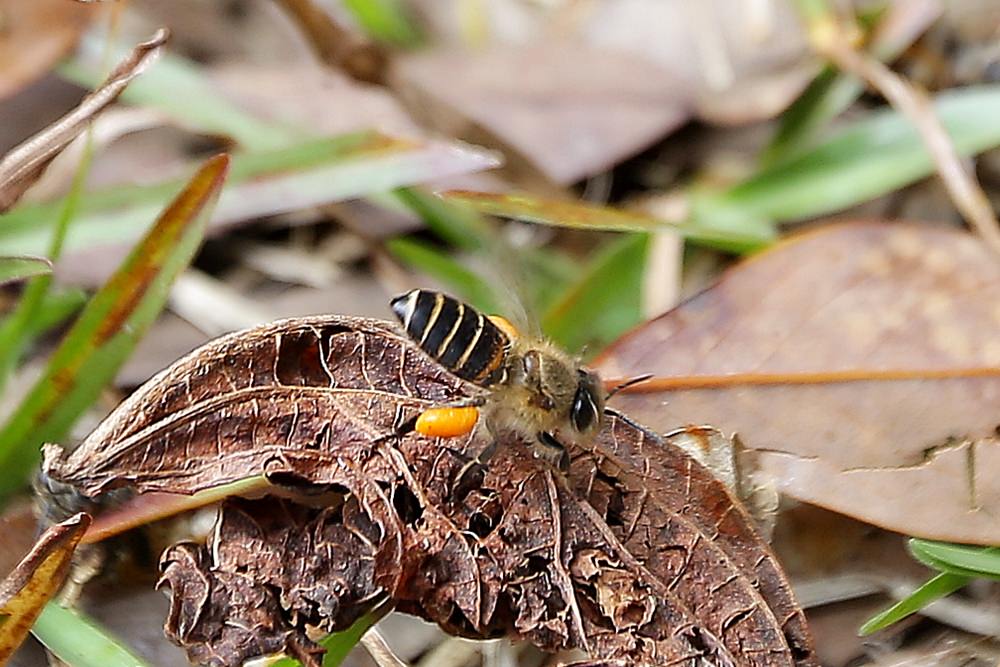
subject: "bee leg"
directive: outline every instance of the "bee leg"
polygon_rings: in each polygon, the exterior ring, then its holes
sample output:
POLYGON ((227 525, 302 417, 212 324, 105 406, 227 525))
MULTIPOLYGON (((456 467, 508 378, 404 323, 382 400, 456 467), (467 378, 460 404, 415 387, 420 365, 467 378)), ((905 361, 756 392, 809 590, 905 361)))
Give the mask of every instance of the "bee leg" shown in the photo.
POLYGON ((85 495, 75 487, 69 484, 61 482, 50 477, 45 472, 39 472, 33 481, 33 485, 38 505, 40 517, 45 527, 65 520, 80 511, 85 511, 93 515, 98 510, 98 503, 85 495))
POLYGON ((378 444, 387 441, 400 439, 414 431, 416 422, 420 415, 418 414, 401 421, 398 418, 391 431, 374 439, 372 444, 378 444))
POLYGON ((486 445, 472 458, 463 452, 451 450, 456 456, 465 462, 455 475, 452 485, 452 494, 456 499, 461 500, 473 490, 481 487, 487 470, 489 461, 497 451, 499 443, 494 434, 499 432, 495 411, 487 407, 483 412, 484 432, 488 435, 489 439, 486 445))
POLYGON ((533 448, 536 457, 541 459, 553 466, 558 468, 560 472, 565 473, 569 472, 570 460, 568 449, 549 432, 540 432, 537 437, 537 440, 533 448))
POLYGON ((488 463, 498 448, 497 440, 491 439, 488 444, 473 457, 469 457, 463 453, 455 450, 449 450, 465 462, 455 475, 451 488, 451 495, 458 500, 462 499, 475 489, 481 487, 488 467, 488 463))

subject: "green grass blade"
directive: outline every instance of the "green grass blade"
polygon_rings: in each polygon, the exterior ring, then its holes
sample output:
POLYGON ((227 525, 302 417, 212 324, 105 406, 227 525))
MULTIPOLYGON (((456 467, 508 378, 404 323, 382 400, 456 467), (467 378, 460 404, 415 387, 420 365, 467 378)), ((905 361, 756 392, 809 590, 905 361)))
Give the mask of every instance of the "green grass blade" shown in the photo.
MULTIPOLYGON (((323 667, 338 667, 350 652, 360 641, 366 632, 381 618, 382 614, 377 611, 364 615, 348 628, 340 632, 331 634, 317 642, 327 650, 323 658, 323 667)), ((292 658, 284 657, 272 663, 269 667, 297 667, 301 664, 292 658)))
MULTIPOLYGON (((803 154, 762 171, 748 180, 719 195, 716 204, 742 214, 780 222, 797 220, 827 214, 875 198, 926 177, 934 172, 934 166, 921 138, 908 120, 893 110, 886 109, 844 128, 829 139, 803 154)), ((1000 145, 1000 85, 985 85, 952 90, 936 96, 934 107, 960 155, 969 156, 1000 145)))
MULTIPOLYGON (((72 288, 71 289, 49 290, 45 295, 34 314, 34 316, 20 335, 18 341, 18 349, 27 349, 35 339, 57 326, 62 324, 82 307, 87 300, 87 295, 83 290, 72 288)), ((17 315, 17 310, 0 319, 0 331, 6 330, 10 325, 11 320, 17 315)), ((2 350, 0 357, 15 358, 10 349, 2 350)))
POLYGON ((386 241, 386 249, 397 259, 404 264, 425 274, 447 286, 455 295, 486 313, 500 313, 498 296, 486 281, 455 259, 444 249, 411 238, 399 237, 386 241))
POLYGON ((648 246, 648 235, 634 234, 618 240, 601 250, 576 282, 570 285, 542 317, 542 330, 569 351, 577 352, 587 347, 594 353, 641 321, 641 286, 648 246))
MULTIPOLYGON (((855 77, 843 74, 831 66, 826 66, 787 110, 780 117, 777 129, 770 144, 764 152, 760 163, 766 166, 775 164, 811 147, 818 132, 831 120, 851 106, 864 90, 864 85, 855 77)), ((895 31, 877 30, 878 24, 883 21, 892 21, 899 18, 891 15, 892 11, 883 6, 878 6, 857 16, 859 26, 874 38, 867 50, 881 60, 888 62, 896 58, 920 35, 910 30, 904 35, 900 35, 895 31)))
POLYGON ((344 0, 344 5, 352 14, 365 33, 378 41, 400 47, 411 48, 419 45, 422 39, 421 35, 408 14, 404 3, 399 0, 344 0))
POLYGON ((496 239, 496 235, 490 225, 478 214, 467 207, 455 204, 417 188, 406 188, 394 192, 396 198, 412 211, 421 217, 429 229, 442 240, 462 250, 473 251, 491 248, 496 239))
MULTIPOLYGON (((28 334, 38 316, 39 311, 49 292, 52 281, 50 273, 32 279, 10 317, 6 318, 0 329, 0 393, 21 356, 29 340, 28 334)), ((78 212, 86 178, 89 173, 93 155, 92 133, 88 130, 83 154, 75 171, 70 191, 61 203, 48 241, 47 256, 53 263, 61 256, 70 225, 78 212)))
POLYGON ((717 225, 713 216, 701 216, 682 223, 676 223, 635 212, 583 203, 540 198, 532 196, 462 191, 451 191, 440 194, 445 200, 465 204, 482 213, 529 222, 579 229, 613 231, 674 231, 693 241, 728 250, 749 251, 767 245, 775 239, 773 227, 750 216, 743 216, 739 222, 732 217, 717 225))
POLYGON ((940 561, 924 553, 911 549, 911 555, 917 560, 929 568, 941 572, 965 577, 972 579, 981 576, 978 572, 959 567, 944 561, 940 561))
POLYGON ((941 571, 968 576, 975 576, 987 578, 1000 579, 1000 548, 962 545, 918 539, 910 539, 909 546, 911 553, 919 560, 941 571))
POLYGON ((50 290, 41 304, 26 334, 29 340, 33 339, 64 323, 86 303, 88 295, 84 290, 76 288, 50 290))
MULTIPOLYGON (((360 133, 340 137, 312 140, 279 150, 253 151, 234 156, 229 184, 219 201, 212 223, 218 225, 358 197, 435 178, 485 169, 495 165, 492 155, 468 150, 455 150, 437 144, 427 145, 395 141, 374 133, 360 133)), ((84 195, 78 215, 66 239, 66 252, 101 245, 120 243, 136 238, 147 228, 156 214, 184 185, 179 180, 149 186, 113 187, 84 195)), ((61 204, 57 202, 22 206, 0 216, 0 246, 5 253, 40 254, 45 250, 52 219, 61 204)))
POLYGON ((52 271, 51 261, 41 257, 23 256, 5 256, 0 258, 0 285, 10 282, 21 280, 26 278, 48 274, 52 271))
POLYGON ((849 106, 863 90, 863 86, 855 79, 842 75, 834 68, 827 66, 817 75, 806 89, 782 115, 771 143, 764 152, 761 158, 761 165, 770 166, 806 149, 819 129, 849 106))
MULTIPOLYGON (((246 149, 265 150, 283 147, 302 140, 307 135, 293 126, 260 119, 227 100, 194 63, 170 52, 163 52, 156 63, 148 68, 141 77, 135 79, 121 95, 121 101, 137 105, 157 108, 187 127, 208 134, 230 137, 246 149)), ((60 75, 77 84, 90 88, 100 83, 102 76, 98 63, 81 58, 67 63, 58 70, 60 75)))
MULTIPOLYGON (((75 288, 49 290, 40 303, 34 316, 24 331, 20 342, 23 347, 29 346, 34 339, 63 323, 85 304, 88 296, 83 290, 75 288)), ((7 327, 10 320, 16 313, 11 313, 0 319, 0 331, 7 327)))
POLYGON ((859 630, 859 635, 866 636, 874 633, 897 622, 910 615, 919 611, 931 603, 960 589, 969 582, 969 578, 962 576, 945 573, 941 573, 928 580, 910 595, 867 621, 859 630))
POLYGON ((101 289, 92 298, 52 355, 40 379, 28 393, 0 431, 0 493, 7 493, 23 485, 39 457, 41 443, 61 441, 75 421, 92 403, 107 382, 111 381, 136 344, 162 309, 173 281, 192 259, 203 237, 207 221, 224 181, 229 161, 227 156, 219 156, 206 162, 184 190, 159 217, 155 225, 101 289))
POLYGON ((35 637, 55 655, 71 667, 147 667, 147 663, 105 630, 79 612, 62 607, 51 601, 43 610, 32 630, 35 637))

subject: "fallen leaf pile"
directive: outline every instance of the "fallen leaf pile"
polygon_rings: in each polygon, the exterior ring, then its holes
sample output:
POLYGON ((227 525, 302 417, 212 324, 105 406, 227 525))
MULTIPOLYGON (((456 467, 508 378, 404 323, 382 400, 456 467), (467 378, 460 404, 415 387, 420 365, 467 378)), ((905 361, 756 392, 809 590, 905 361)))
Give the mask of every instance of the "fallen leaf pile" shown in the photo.
POLYGON ((434 621, 453 634, 479 638, 506 636, 526 639, 544 650, 583 649, 593 664, 652 665, 817 665, 803 615, 769 549, 729 490, 676 442, 668 442, 619 415, 610 415, 593 451, 575 451, 568 478, 539 463, 524 444, 506 438, 486 467, 466 465, 487 442, 478 434, 450 441, 392 434, 426 407, 484 391, 447 373, 391 325, 377 320, 331 316, 288 320, 216 340, 170 367, 132 395, 73 454, 48 446, 44 474, 95 499, 116 489, 190 493, 265 473, 283 497, 226 500, 209 544, 179 543, 163 554, 161 583, 172 590, 172 604, 165 631, 199 663, 234 666, 251 657, 283 651, 316 666, 321 650, 306 634, 307 625, 337 631, 387 600, 397 609, 434 621))

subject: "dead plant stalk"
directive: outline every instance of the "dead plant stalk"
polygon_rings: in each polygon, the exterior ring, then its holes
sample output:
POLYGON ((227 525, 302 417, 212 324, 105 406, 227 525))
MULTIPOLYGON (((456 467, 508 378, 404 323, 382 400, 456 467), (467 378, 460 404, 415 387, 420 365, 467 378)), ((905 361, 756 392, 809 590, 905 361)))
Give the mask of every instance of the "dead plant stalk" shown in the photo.
POLYGON ((1000 255, 1000 225, 989 201, 971 170, 964 165, 940 120, 935 113, 927 95, 874 57, 855 48, 846 32, 832 19, 825 17, 815 21, 810 31, 811 42, 816 50, 839 68, 862 79, 878 92, 897 110, 912 122, 929 150, 932 159, 949 195, 959 212, 993 250, 1000 255))

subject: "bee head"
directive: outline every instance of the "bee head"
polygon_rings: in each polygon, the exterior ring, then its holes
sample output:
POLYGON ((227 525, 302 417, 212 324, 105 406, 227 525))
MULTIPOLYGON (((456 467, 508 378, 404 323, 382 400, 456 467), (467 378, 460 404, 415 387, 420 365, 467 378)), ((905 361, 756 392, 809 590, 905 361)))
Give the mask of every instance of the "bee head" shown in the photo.
POLYGON ((595 430, 600 424, 604 409, 604 391, 602 383, 596 373, 583 369, 578 369, 579 380, 570 410, 570 420, 575 430, 582 434, 588 434, 595 430))

